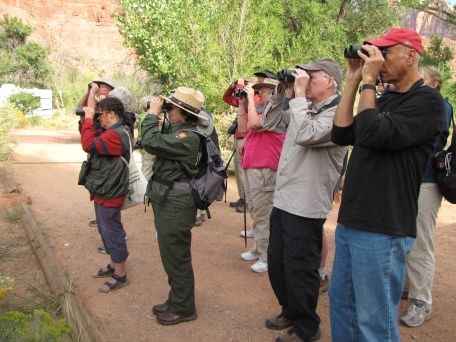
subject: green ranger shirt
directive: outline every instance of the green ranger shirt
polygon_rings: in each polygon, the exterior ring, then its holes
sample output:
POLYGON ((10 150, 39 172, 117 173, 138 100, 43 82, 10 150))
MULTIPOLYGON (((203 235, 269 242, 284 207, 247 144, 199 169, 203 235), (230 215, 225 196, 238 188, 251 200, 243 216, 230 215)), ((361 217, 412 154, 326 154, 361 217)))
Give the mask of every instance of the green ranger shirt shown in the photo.
POLYGON ((166 126, 164 132, 160 132, 157 115, 152 114, 148 114, 142 123, 141 128, 141 142, 144 149, 149 153, 154 154, 157 158, 154 164, 153 169, 154 177, 149 181, 146 194, 153 203, 165 203, 177 207, 194 207, 195 203, 190 192, 165 185, 159 180, 165 180, 169 182, 188 182, 197 175, 199 169, 198 164, 200 156, 200 138, 195 132, 183 130, 195 128, 191 122, 187 122, 166 126))

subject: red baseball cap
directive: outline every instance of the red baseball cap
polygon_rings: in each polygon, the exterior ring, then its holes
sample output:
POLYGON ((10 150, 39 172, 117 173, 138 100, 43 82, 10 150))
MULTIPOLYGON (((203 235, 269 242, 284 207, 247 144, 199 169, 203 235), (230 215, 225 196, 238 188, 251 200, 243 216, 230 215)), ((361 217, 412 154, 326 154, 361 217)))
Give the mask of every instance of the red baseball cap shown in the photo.
POLYGON ((400 44, 406 46, 415 50, 421 55, 424 49, 422 43, 420 35, 415 31, 411 29, 405 28, 391 28, 385 32, 382 36, 376 39, 372 39, 364 42, 366 44, 370 44, 374 45, 378 47, 386 47, 395 45, 400 44))

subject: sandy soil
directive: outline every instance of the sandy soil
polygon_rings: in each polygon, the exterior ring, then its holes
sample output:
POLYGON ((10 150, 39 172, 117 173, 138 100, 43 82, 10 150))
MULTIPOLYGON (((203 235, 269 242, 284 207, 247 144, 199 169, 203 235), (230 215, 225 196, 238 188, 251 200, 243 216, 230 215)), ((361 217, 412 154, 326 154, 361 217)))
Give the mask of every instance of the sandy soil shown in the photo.
MULTIPOLYGON (((56 257, 66 271, 74 276, 77 294, 98 323, 99 329, 108 341, 120 340, 149 341, 271 341, 280 333, 266 329, 263 320, 279 311, 279 306, 273 293, 266 273, 256 274, 250 270, 250 262, 242 261, 238 255, 246 249, 239 233, 243 227, 243 217, 223 202, 216 203, 211 210, 214 218, 193 230, 193 264, 196 281, 197 320, 169 327, 159 325, 150 311, 152 305, 162 303, 169 290, 165 274, 161 265, 150 206, 144 213, 144 207, 140 206, 124 211, 122 219, 127 231, 130 256, 128 260, 128 275, 132 284, 112 294, 100 294, 97 290, 103 280, 91 278, 91 273, 108 262, 107 256, 96 252, 96 247, 101 245, 96 228, 89 227, 88 223, 95 215, 86 190, 76 184, 80 163, 85 157, 79 145, 78 134, 71 132, 15 131, 14 135, 16 140, 14 163, 10 167, 23 192, 31 197, 33 202, 32 209, 37 221, 42 228, 56 257)), ((440 211, 435 239, 437 267, 434 294, 434 316, 421 327, 412 329, 401 327, 402 341, 456 341, 456 328, 452 320, 456 312, 456 298, 454 294, 456 279, 456 269, 453 256, 456 245, 456 208, 445 201, 440 211)), ((326 294, 319 299, 318 311, 322 320, 322 341, 330 341, 328 298, 326 294)), ((325 225, 330 241, 330 253, 327 267, 331 269, 334 247, 334 237, 335 221, 338 208, 336 204, 325 225)), ((237 200, 234 180, 230 179, 227 200, 237 200)), ((407 301, 401 301, 401 311, 406 309, 407 301)))

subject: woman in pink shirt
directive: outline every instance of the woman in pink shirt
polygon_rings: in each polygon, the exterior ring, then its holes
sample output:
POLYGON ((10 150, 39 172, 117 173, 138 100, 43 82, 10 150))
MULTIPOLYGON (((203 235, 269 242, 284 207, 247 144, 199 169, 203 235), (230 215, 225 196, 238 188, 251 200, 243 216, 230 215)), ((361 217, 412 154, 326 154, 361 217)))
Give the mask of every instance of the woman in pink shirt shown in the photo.
POLYGON ((247 85, 245 89, 247 93, 248 105, 248 129, 246 141, 244 147, 241 167, 245 169, 247 177, 247 184, 244 184, 247 200, 250 206, 254 221, 254 244, 250 250, 240 255, 243 260, 256 260, 258 261, 250 267, 255 272, 264 272, 268 270, 267 261, 267 251, 269 240, 269 219, 272 208, 273 198, 273 193, 275 185, 276 173, 281 151, 285 136, 282 132, 277 132, 264 130, 261 123, 261 119, 263 110, 270 99, 279 81, 267 78, 260 83, 253 85, 247 85), (255 93, 257 93, 260 99, 258 105, 254 104, 255 93))

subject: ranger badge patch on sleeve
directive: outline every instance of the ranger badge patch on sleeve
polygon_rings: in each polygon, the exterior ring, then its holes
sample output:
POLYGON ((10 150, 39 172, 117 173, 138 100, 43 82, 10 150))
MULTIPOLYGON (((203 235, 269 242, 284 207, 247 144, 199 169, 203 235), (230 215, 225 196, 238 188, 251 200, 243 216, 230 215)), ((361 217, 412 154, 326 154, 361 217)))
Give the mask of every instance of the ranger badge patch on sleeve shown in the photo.
POLYGON ((187 137, 187 133, 184 131, 180 131, 176 133, 176 136, 180 139, 182 140, 186 138, 187 137))

